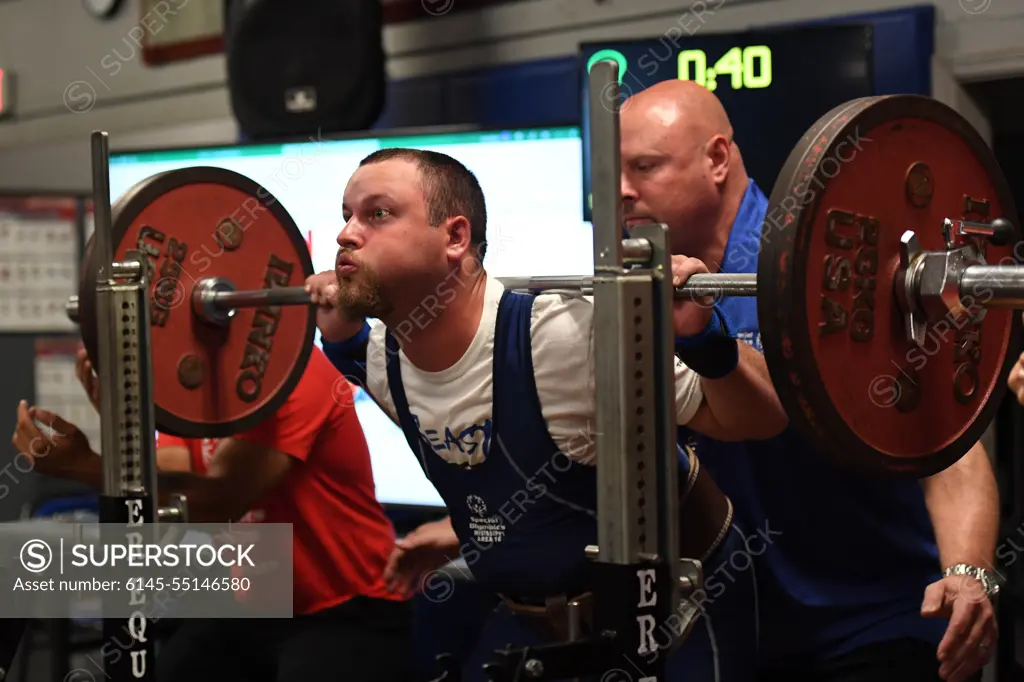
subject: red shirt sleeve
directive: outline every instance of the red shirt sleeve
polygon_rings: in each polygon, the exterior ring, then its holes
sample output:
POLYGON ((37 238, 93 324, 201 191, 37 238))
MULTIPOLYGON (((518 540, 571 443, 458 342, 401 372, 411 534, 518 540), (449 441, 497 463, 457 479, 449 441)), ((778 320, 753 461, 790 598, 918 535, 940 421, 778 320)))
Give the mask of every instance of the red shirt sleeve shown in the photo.
POLYGON ((185 439, 163 433, 157 432, 156 439, 156 448, 175 446, 189 448, 188 444, 185 439))
POLYGON ((314 346, 306 368, 294 390, 274 414, 256 427, 232 437, 262 445, 289 455, 301 461, 307 460, 324 425, 342 407, 334 398, 333 381, 340 376, 319 349, 314 346))

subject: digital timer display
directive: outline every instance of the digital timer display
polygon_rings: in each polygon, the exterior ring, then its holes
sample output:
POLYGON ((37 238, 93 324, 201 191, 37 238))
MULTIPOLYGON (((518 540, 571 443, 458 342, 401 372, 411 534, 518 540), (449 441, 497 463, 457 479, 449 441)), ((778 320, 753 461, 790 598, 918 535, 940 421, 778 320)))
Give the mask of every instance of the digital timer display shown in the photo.
POLYGON ((770 47, 762 44, 744 48, 732 47, 709 68, 707 54, 702 50, 683 50, 678 57, 678 79, 683 80, 692 80, 714 92, 718 87, 718 79, 723 74, 729 75, 729 85, 734 91, 742 88, 755 89, 768 88, 772 82, 772 53, 770 47))
MULTIPOLYGON (((738 47, 731 48, 709 66, 709 55, 702 49, 691 49, 680 51, 676 60, 678 79, 694 81, 714 92, 719 86, 719 76, 727 74, 728 87, 735 90, 743 88, 760 89, 769 87, 772 82, 772 51, 768 45, 753 45, 744 48, 738 47)), ((622 85, 629 70, 629 63, 625 55, 615 49, 603 49, 592 55, 587 61, 587 72, 599 61, 607 60, 617 62, 619 84, 622 85)), ((638 59, 638 66, 646 73, 649 68, 658 69, 659 65, 648 53, 638 59)))
POLYGON ((668 80, 683 80, 700 84, 718 97, 729 115, 747 172, 767 194, 792 148, 819 117, 844 101, 874 95, 872 26, 845 24, 720 34, 663 35, 646 40, 611 41, 581 45, 582 89, 582 130, 584 138, 584 217, 590 220, 589 145, 589 100, 586 76, 597 61, 612 60, 618 65, 619 103, 656 83, 668 80))

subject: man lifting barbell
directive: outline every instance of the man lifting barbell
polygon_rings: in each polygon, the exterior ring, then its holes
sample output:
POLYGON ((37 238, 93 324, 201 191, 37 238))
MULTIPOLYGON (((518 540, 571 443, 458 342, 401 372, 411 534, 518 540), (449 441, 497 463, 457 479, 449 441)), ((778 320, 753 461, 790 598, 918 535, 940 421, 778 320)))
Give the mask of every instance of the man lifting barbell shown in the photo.
MULTIPOLYGON (((771 550, 758 557, 762 663, 765 679, 814 680, 965 680, 988 660, 997 637, 990 583, 998 520, 998 493, 989 459, 979 442, 955 465, 918 483, 866 481, 834 467, 797 434, 789 432, 774 440, 729 444, 695 433, 689 441, 736 505, 739 517, 755 528, 769 522, 778 537, 771 550)), ((794 200, 775 200, 784 210, 768 216, 768 200, 747 173, 726 112, 711 91, 687 81, 657 83, 622 105, 622 193, 626 223, 659 222, 669 225, 671 246, 703 260, 714 273, 753 273, 762 248, 782 239, 778 233, 781 222, 806 209, 823 187, 812 182, 788 184, 794 200)), ((836 185, 869 181, 879 194, 887 188, 888 176, 858 177, 861 164, 870 169, 883 141, 864 125, 844 141, 836 185)), ((717 303, 732 332, 760 348, 759 311, 763 328, 767 325, 761 300, 726 297, 717 303)), ((866 190, 857 205, 847 196, 843 207, 854 213, 869 214, 878 207, 866 190)), ((930 156, 905 141, 917 142, 908 131, 901 148, 916 161, 930 156)), ((908 228, 915 209, 899 210, 908 228)), ((864 371, 851 361, 848 372, 864 371)), ((943 222, 931 225, 937 235, 943 222)))
MULTIPOLYGON (((327 303, 319 321, 327 356, 398 422, 425 472, 444 498, 452 518, 435 526, 448 538, 435 544, 433 569, 463 553, 477 582, 505 598, 464 669, 465 679, 481 679, 484 665, 501 644, 527 645, 566 637, 567 605, 591 590, 585 548, 596 541, 595 432, 602 430, 595 417, 593 342, 595 333, 591 300, 573 295, 531 296, 511 293, 482 269, 486 224, 485 200, 474 176, 453 158, 437 153, 389 148, 364 158, 345 191, 337 270, 308 280, 315 301, 327 303), (526 614, 556 635, 551 639, 532 632, 526 614), (371 329, 361 318, 376 317, 384 323, 371 329)), ((675 373, 678 422, 726 440, 771 437, 787 424, 759 355, 743 344, 723 339, 704 301, 680 300, 674 306, 676 337, 695 341, 689 354, 704 376, 677 361, 675 373)), ((709 615, 671 661, 676 680, 741 680, 752 658, 754 604, 749 573, 706 607, 709 615)), ((706 478, 689 491, 683 513, 682 556, 701 558, 709 571, 727 563, 733 554, 747 552, 745 534, 731 523, 728 503, 706 478)), ((705 267, 679 256, 672 261, 676 285, 705 267)), ((691 474, 699 465, 696 459, 683 458, 691 474)), ((397 582, 409 584, 409 577, 397 570, 397 582)))
MULTIPOLYGON (((189 467, 189 458, 174 457, 166 438, 158 446, 159 485, 164 491, 186 495, 190 522, 247 521, 293 524, 293 619, 185 620, 159 651, 156 680, 274 679, 307 682, 317 680, 358 680, 396 682, 407 679, 411 641, 411 609, 403 596, 388 590, 382 574, 394 543, 393 529, 376 500, 369 453, 355 410, 350 386, 318 349, 314 349, 300 381, 274 413, 250 430, 210 443, 216 447, 216 456, 189 467)), ((33 455, 32 443, 42 442, 36 419, 52 424, 59 435, 44 457, 33 458, 38 472, 72 479, 98 487, 101 460, 75 426, 48 411, 23 404, 18 407, 18 423, 12 442, 22 452, 33 455)), ((76 371, 92 401, 98 405, 100 389, 87 356, 80 353, 76 371)), ((260 602, 241 592, 236 595, 258 610, 260 602)))

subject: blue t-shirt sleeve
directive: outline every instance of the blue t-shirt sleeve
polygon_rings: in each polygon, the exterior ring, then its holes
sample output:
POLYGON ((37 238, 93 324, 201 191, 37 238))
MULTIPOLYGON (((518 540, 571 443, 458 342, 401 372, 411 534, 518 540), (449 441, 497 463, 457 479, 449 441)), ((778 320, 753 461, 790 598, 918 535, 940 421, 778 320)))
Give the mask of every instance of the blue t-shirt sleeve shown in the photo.
POLYGON ((366 387, 367 373, 367 351, 370 334, 370 327, 368 323, 364 322, 363 326, 357 334, 347 340, 335 342, 322 341, 323 350, 325 355, 336 368, 352 383, 362 388, 366 387))

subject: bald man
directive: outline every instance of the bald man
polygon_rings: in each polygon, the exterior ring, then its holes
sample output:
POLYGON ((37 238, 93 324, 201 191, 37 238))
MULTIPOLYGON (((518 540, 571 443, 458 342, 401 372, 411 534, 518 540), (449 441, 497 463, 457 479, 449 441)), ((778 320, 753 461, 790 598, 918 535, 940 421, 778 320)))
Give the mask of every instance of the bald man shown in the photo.
MULTIPOLYGON (((992 603, 998 494, 990 461, 980 444, 951 468, 926 480, 894 483, 863 480, 836 469, 790 430, 769 441, 726 443, 682 429, 679 440, 693 446, 749 526, 763 529, 772 542, 755 564, 760 592, 760 664, 765 679, 808 680, 833 682, 946 680, 961 682, 983 667, 997 638, 992 603)), ((672 253, 701 259, 712 272, 755 273, 767 198, 748 176, 728 116, 716 96, 688 81, 665 81, 628 99, 621 108, 622 196, 626 224, 657 222, 669 225, 672 253)), ((761 350, 755 298, 725 298, 718 306, 733 335, 761 350)))

